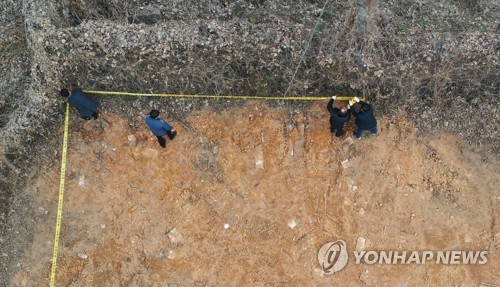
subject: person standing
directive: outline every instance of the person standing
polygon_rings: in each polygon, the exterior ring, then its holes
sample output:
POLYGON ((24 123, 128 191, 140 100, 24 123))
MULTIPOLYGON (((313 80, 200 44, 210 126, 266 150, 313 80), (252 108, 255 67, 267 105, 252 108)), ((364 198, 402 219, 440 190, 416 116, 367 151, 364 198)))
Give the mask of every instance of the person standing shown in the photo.
POLYGON ((361 139, 362 133, 365 130, 370 130, 373 136, 377 133, 377 122, 374 115, 374 111, 372 106, 365 102, 360 100, 356 97, 354 97, 356 104, 353 106, 352 113, 356 118, 355 123, 357 126, 357 131, 354 133, 357 139, 361 139))
POLYGON ((151 110, 148 116, 146 116, 146 123, 152 132, 157 138, 159 143, 162 148, 166 148, 166 140, 164 137, 166 134, 171 141, 176 137, 177 133, 172 126, 165 121, 159 118, 160 111, 156 110, 151 110))
POLYGON ((66 98, 69 104, 76 107, 81 117, 86 120, 90 120, 90 117, 97 119, 99 115, 98 109, 100 105, 99 102, 92 99, 85 94, 81 88, 71 89, 67 89, 65 88, 60 91, 61 96, 66 98))
POLYGON ((350 113, 349 113, 347 108, 340 108, 340 109, 333 106, 333 104, 336 98, 334 95, 327 105, 327 108, 330 114, 330 131, 333 135, 334 131, 336 137, 341 137, 344 133, 343 129, 345 124, 349 119, 350 117, 350 113))

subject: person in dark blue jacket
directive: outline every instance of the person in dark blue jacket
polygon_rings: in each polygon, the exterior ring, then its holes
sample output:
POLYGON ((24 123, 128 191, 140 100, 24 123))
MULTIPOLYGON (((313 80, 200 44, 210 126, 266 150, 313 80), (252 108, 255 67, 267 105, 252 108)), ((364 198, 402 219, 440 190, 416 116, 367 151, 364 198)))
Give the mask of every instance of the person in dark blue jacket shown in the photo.
POLYGON ((356 118, 355 123, 357 126, 357 130, 355 133, 356 139, 361 139, 362 133, 365 130, 370 130, 374 136, 377 132, 377 122, 374 115, 374 111, 371 105, 363 101, 359 101, 359 99, 355 98, 357 104, 353 105, 352 113, 356 118))
POLYGON ((333 106, 333 104, 336 98, 334 95, 327 105, 327 108, 330 114, 330 131, 333 135, 334 131, 336 137, 341 137, 344 133, 343 128, 345 123, 349 120, 350 116, 350 113, 349 113, 347 108, 342 108, 340 109, 333 106))
POLYGON ((69 104, 76 107, 81 117, 86 120, 90 120, 90 116, 97 120, 98 116, 98 109, 100 104, 96 101, 92 99, 85 94, 81 88, 77 88, 73 90, 63 89, 60 91, 60 95, 66 98, 69 104))
POLYGON ((167 135, 171 141, 173 140, 177 134, 173 127, 163 120, 159 118, 160 111, 156 110, 151 110, 150 114, 146 118, 146 123, 152 132, 158 139, 159 145, 166 149, 166 139, 162 136, 167 135))

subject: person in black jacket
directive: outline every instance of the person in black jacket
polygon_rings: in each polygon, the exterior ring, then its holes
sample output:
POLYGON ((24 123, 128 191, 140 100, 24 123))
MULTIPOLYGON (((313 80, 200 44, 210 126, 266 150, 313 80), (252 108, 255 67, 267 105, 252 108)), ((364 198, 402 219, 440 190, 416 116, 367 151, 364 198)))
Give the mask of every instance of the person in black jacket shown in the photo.
POLYGON ((71 89, 67 89, 65 88, 60 91, 61 96, 66 98, 69 104, 76 107, 79 112, 81 117, 86 120, 90 120, 90 117, 97 119, 99 115, 98 109, 100 105, 99 102, 95 101, 85 94, 81 88, 71 89))
POLYGON ((354 100, 358 103, 353 106, 352 113, 356 118, 355 123, 357 126, 357 130, 355 133, 356 139, 361 139, 362 133, 365 130, 370 130, 374 136, 377 132, 377 122, 375 118, 374 113, 373 107, 364 101, 360 101, 355 96, 354 100))
POLYGON ((349 120, 350 116, 350 113, 349 113, 347 108, 342 108, 340 109, 332 106, 334 102, 336 97, 334 95, 327 105, 327 108, 330 114, 330 132, 333 133, 336 131, 335 136, 337 137, 341 137, 344 133, 343 128, 345 123, 349 120))

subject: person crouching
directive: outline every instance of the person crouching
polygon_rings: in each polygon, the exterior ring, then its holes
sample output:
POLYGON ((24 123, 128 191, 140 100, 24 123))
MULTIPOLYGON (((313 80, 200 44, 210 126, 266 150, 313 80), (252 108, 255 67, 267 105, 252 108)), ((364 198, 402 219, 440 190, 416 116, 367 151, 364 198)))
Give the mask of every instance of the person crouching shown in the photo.
POLYGON ((340 137, 345 134, 343 129, 345 124, 349 119, 350 115, 348 108, 342 107, 344 108, 338 108, 333 106, 333 104, 337 96, 333 96, 331 100, 327 103, 327 108, 330 114, 330 131, 333 135, 334 131, 336 137, 340 137))

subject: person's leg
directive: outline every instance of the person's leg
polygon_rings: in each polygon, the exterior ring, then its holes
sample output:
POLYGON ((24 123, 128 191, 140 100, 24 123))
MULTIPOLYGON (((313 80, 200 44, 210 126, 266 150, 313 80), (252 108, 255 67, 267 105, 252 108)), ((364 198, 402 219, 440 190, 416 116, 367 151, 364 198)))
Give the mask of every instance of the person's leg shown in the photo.
POLYGON ((359 128, 354 132, 354 133, 357 139, 361 139, 362 134, 363 130, 359 128))
POLYGON ((375 135, 377 132, 377 126, 375 126, 370 129, 370 130, 373 135, 375 135))
POLYGON ((341 137, 344 133, 343 129, 341 128, 340 128, 336 130, 336 132, 335 136, 337 137, 341 137))
POLYGON ((172 132, 173 131, 167 131, 167 136, 168 136, 170 140, 172 140, 176 137, 177 133, 176 131, 172 132))
POLYGON ((166 148, 166 142, 165 138, 162 137, 164 136, 157 136, 158 141, 160 145, 162 148, 166 148))

